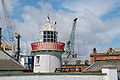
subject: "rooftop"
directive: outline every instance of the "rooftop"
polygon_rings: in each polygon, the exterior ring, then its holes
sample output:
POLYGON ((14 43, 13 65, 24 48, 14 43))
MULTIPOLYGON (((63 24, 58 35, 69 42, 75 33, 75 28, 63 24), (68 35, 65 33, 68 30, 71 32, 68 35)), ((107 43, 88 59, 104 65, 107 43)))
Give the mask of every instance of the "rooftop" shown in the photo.
POLYGON ((1 50, 0 53, 0 70, 3 70, 1 71, 6 70, 20 70, 25 69, 21 64, 12 58, 12 56, 11 56, 6 52, 1 50))
POLYGON ((110 66, 108 67, 116 67, 119 72, 120 70, 120 62, 118 61, 111 60, 113 61, 109 60, 111 61, 100 61, 96 62, 87 68, 85 71, 100 71, 102 68, 110 66))

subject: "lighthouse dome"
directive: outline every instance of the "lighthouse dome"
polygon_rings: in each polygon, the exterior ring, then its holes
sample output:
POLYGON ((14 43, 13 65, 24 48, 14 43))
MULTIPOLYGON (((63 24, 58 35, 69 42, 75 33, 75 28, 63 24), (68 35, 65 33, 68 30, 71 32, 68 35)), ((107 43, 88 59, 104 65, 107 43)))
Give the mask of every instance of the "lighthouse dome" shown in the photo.
POLYGON ((57 35, 56 26, 55 28, 56 21, 55 24, 52 24, 50 21, 50 19, 48 15, 46 21, 45 25, 44 25, 40 28, 39 37, 38 37, 40 41, 42 41, 47 42, 45 41, 49 42, 48 41, 52 42, 56 42, 57 40, 57 35))
POLYGON ((56 31, 55 24, 53 24, 55 25, 51 24, 49 16, 48 16, 46 20, 46 24, 42 26, 41 31, 56 31))

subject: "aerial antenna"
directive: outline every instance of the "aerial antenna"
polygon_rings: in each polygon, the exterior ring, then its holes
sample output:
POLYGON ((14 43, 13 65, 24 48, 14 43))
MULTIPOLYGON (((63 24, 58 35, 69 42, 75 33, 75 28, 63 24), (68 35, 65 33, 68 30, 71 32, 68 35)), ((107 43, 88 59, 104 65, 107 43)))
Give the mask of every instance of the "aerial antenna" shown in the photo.
POLYGON ((49 14, 48 14, 46 22, 49 23, 50 23, 50 19, 49 14))

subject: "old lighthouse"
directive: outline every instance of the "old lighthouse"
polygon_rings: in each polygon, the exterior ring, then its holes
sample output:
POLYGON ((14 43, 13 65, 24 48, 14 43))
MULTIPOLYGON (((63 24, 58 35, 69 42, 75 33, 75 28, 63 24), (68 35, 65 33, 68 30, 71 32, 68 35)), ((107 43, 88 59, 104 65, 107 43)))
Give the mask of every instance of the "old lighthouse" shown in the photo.
POLYGON ((56 68, 60 68, 62 63, 61 56, 64 51, 64 48, 65 44, 61 42, 57 42, 57 36, 58 32, 56 30, 56 26, 55 28, 56 21, 55 24, 52 24, 48 15, 46 22, 46 24, 45 25, 41 27, 39 35, 40 39, 38 42, 35 42, 31 43, 32 48, 32 52, 34 56, 34 67, 33 72, 38 73, 50 73, 54 72, 56 68))

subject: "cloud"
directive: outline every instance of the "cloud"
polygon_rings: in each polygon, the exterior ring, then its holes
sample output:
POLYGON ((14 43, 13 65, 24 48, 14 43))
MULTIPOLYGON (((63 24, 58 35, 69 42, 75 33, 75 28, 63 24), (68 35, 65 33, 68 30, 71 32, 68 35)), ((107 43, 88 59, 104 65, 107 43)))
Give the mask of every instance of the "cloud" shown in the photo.
POLYGON ((9 15, 13 15, 12 12, 14 8, 18 5, 19 5, 19 4, 18 0, 5 0, 0 0, 0 6, 1 4, 0 9, 0 26, 3 27, 4 27, 3 24, 4 26, 3 22, 4 24, 3 19, 3 15, 4 17, 3 12, 3 10, 2 1, 4 1, 5 5, 4 4, 4 8, 6 8, 9 15))
MULTIPOLYGON (((7 8, 8 11, 10 11, 10 14, 13 10, 13 9, 17 8, 15 7, 19 5, 19 1, 17 0, 4 0, 6 8, 7 8)), ((3 3, 1 1, 3 1, 3 0, 0 1, 0 3, 0 4, 3 3)))
POLYGON ((67 2, 63 4, 63 7, 67 8, 73 11, 79 12, 84 9, 88 9, 94 13, 95 15, 100 16, 101 16, 106 13, 110 11, 108 10, 111 10, 114 6, 115 8, 116 4, 120 1, 118 0, 75 0, 77 1, 70 0, 72 1, 67 1, 67 2))
MULTIPOLYGON (((59 41, 62 41, 67 42, 69 39, 72 27, 73 19, 75 17, 76 13, 72 13, 66 12, 62 10, 59 10, 55 12, 54 11, 52 7, 53 6, 47 3, 39 2, 40 6, 42 6, 41 9, 36 9, 35 7, 31 6, 26 6, 24 7, 25 13, 26 14, 23 14, 24 23, 19 23, 18 21, 17 25, 18 23, 17 32, 19 32, 23 37, 23 39, 28 40, 34 40, 35 38, 36 37, 32 37, 36 35, 38 31, 37 31, 39 27, 42 27, 40 26, 44 25, 46 16, 49 12, 51 16, 51 17, 53 20, 57 20, 57 24, 58 23, 56 26, 59 33, 59 41), (52 16, 55 15, 55 17, 52 16), (24 30, 21 30, 22 29, 24 30)), ((101 42, 106 42, 104 41, 106 37, 103 38, 101 34, 100 33, 106 30, 105 23, 103 22, 96 16, 91 12, 87 10, 84 10, 81 12, 85 14, 80 16, 78 14, 77 16, 82 18, 78 18, 76 34, 76 43, 77 45, 78 42, 81 49, 81 51, 80 51, 81 55, 85 55, 85 53, 88 53, 84 51, 86 50, 87 52, 87 48, 91 45, 95 44, 95 45, 100 43, 101 42), (80 41, 84 42, 83 43, 79 43, 80 41), (96 44, 95 42, 96 40, 96 44), (89 37, 90 36, 92 37, 89 37), (87 45, 84 45, 85 44, 87 45)), ((76 50, 77 49, 79 50, 77 47, 76 45, 76 50)), ((78 53, 77 51, 76 53, 78 53)))
POLYGON ((109 44, 112 39, 112 37, 110 37, 110 34, 105 35, 107 34, 104 33, 109 33, 109 32, 113 26, 109 26, 109 23, 103 21, 93 12, 89 9, 86 9, 80 10, 80 14, 78 9, 78 13, 76 9, 76 13, 72 13, 61 10, 54 11, 53 6, 48 3, 40 2, 39 4, 41 8, 42 9, 37 9, 32 6, 25 6, 25 8, 24 8, 26 12, 27 13, 23 14, 23 17, 25 21, 23 25, 23 22, 21 26, 24 26, 24 30, 21 34, 23 33, 24 38, 31 40, 32 40, 36 39, 32 37, 32 36, 36 35, 38 31, 36 30, 40 27, 45 23, 45 18, 48 13, 50 13, 52 19, 57 21, 58 24, 56 26, 59 33, 59 41, 62 41, 67 42, 69 39, 72 27, 73 19, 73 18, 77 16, 78 18, 76 34, 76 43, 75 47, 76 53, 78 53, 80 55, 87 55, 89 52, 91 48, 96 47, 103 44, 109 44), (37 24, 40 26, 35 26, 37 24), (29 30, 28 31, 28 32, 25 31, 29 30), (33 25, 31 25, 32 23, 33 25), (28 27, 29 25, 29 29, 28 27), (29 34, 26 34, 27 33, 29 34))
POLYGON ((120 22, 120 17, 118 17, 116 18, 106 22, 107 24, 108 22, 111 29, 108 31, 106 31, 106 34, 110 36, 111 38, 115 38, 116 36, 120 35, 120 31, 119 33, 120 27, 119 28, 120 22))
POLYGON ((35 38, 38 33, 41 26, 45 24, 46 20, 46 16, 49 14, 53 23, 56 21, 57 21, 57 25, 56 26, 57 30, 59 33, 59 40, 57 41, 65 42, 65 43, 69 40, 73 22, 73 20, 76 16, 78 18, 76 30, 75 41, 75 52, 80 56, 84 56, 89 54, 92 48, 101 46, 103 44, 110 44, 111 40, 115 38, 113 37, 119 34, 120 34, 120 32, 115 30, 117 27, 119 31, 118 25, 120 24, 120 20, 119 18, 117 19, 107 21, 103 21, 100 17, 110 11, 113 6, 119 1, 117 0, 109 0, 109 2, 108 4, 108 0, 90 0, 92 1, 84 0, 76 0, 76 2, 74 1, 68 1, 64 3, 63 3, 62 7, 70 9, 71 11, 75 11, 76 12, 71 12, 64 10, 55 10, 53 6, 50 4, 46 2, 38 2, 39 9, 33 6, 27 5, 23 7, 24 12, 22 15, 22 17, 24 21, 23 22, 19 22, 16 18, 15 22, 16 26, 16 31, 21 34, 22 38, 21 46, 23 51, 24 52, 25 52, 26 44, 24 44, 28 41, 29 45, 27 44, 29 46, 28 50, 30 50, 30 44, 31 42, 35 41, 35 38))

